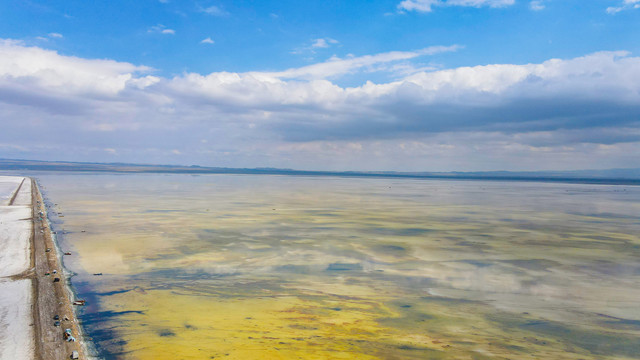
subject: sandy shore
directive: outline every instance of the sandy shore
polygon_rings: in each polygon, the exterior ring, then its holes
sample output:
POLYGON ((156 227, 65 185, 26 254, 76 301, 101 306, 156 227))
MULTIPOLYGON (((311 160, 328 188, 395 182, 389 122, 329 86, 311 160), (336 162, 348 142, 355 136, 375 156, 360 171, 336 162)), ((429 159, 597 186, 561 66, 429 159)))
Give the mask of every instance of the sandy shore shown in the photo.
POLYGON ((68 287, 65 273, 61 266, 61 259, 47 220, 45 207, 37 185, 29 178, 0 176, 0 360, 31 360, 35 359, 50 360, 69 359, 74 351, 77 351, 80 359, 86 359, 80 328, 73 311, 72 298, 73 294, 68 287), (77 340, 73 342, 64 341, 64 332, 68 329, 77 340), (59 316, 59 325, 53 318, 59 316))

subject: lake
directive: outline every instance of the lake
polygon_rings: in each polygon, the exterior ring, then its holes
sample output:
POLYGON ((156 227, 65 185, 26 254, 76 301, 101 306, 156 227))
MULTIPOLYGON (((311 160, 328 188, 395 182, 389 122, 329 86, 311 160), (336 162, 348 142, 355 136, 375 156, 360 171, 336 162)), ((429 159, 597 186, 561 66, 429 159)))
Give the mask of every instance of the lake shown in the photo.
POLYGON ((106 359, 618 359, 640 359, 640 187, 627 186, 515 182, 246 175, 150 175, 38 173, 37 178, 50 207, 49 215, 62 249, 73 253, 63 258, 66 268, 74 273, 73 285, 78 297, 88 301, 78 314, 96 356, 106 359))

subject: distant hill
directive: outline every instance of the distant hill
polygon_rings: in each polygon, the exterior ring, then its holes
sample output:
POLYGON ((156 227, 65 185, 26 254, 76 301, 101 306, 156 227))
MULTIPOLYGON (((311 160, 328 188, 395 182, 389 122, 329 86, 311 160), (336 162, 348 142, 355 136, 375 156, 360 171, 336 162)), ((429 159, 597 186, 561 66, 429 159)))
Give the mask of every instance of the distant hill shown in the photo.
POLYGON ((9 170, 89 172, 128 173, 164 173, 187 174, 252 174, 275 175, 324 176, 363 177, 411 178, 434 179, 500 180, 519 181, 540 181, 582 183, 640 185, 640 168, 595 170, 513 172, 509 171, 466 172, 407 172, 373 171, 369 172, 355 171, 314 171, 271 168, 239 168, 205 167, 196 165, 186 166, 118 163, 101 163, 77 162, 0 159, 0 170, 9 170))

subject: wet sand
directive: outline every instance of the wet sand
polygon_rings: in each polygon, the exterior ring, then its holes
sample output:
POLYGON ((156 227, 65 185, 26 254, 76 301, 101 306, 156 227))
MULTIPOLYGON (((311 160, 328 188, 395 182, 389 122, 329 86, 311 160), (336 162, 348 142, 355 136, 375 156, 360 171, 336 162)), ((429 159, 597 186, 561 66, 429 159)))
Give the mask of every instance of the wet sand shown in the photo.
POLYGON ((35 181, 33 181, 32 190, 33 231, 32 242, 32 263, 36 272, 32 275, 34 281, 34 294, 35 302, 33 310, 33 320, 35 325, 36 353, 36 358, 50 360, 69 359, 73 351, 77 351, 80 359, 86 359, 81 330, 73 309, 73 294, 68 286, 68 275, 61 266, 61 253, 56 244, 47 221, 46 209, 41 194, 35 181), (64 333, 66 329, 70 329, 75 342, 64 341, 64 333), (54 317, 59 316, 60 325, 56 327, 54 317), (59 281, 54 282, 57 277, 59 281), (57 274, 52 273, 56 270, 57 274))

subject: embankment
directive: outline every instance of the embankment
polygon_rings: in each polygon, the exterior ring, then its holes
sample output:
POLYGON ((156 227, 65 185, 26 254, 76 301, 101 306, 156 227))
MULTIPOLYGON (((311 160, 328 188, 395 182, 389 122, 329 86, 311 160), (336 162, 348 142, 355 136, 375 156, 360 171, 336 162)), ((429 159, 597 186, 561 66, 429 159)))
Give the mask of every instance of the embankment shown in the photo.
POLYGON ((36 341, 36 352, 38 357, 45 360, 69 359, 74 351, 78 351, 79 359, 86 359, 86 351, 83 345, 83 336, 73 308, 74 295, 69 286, 67 274, 62 267, 62 258, 63 254, 56 244, 54 235, 48 223, 46 209, 41 193, 35 180, 32 180, 32 193, 33 228, 32 245, 33 262, 35 267, 34 290, 35 305, 33 311, 36 341), (64 334, 68 331, 75 341, 68 341, 68 336, 64 334))

